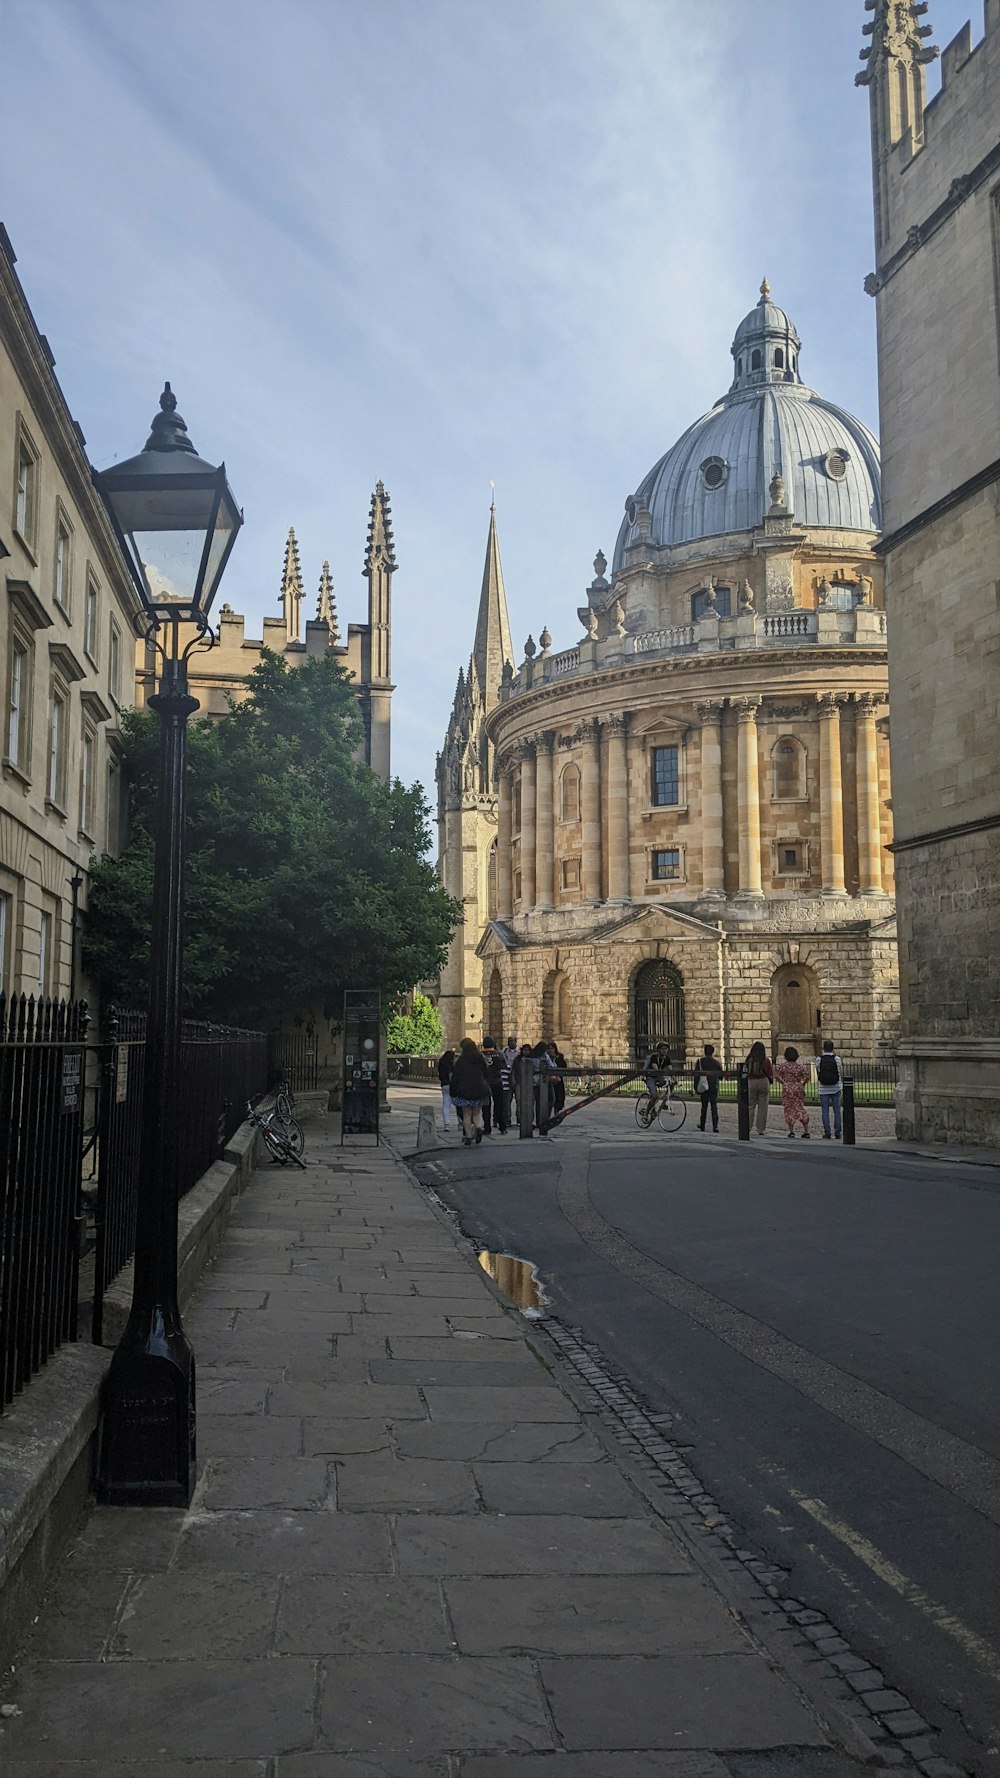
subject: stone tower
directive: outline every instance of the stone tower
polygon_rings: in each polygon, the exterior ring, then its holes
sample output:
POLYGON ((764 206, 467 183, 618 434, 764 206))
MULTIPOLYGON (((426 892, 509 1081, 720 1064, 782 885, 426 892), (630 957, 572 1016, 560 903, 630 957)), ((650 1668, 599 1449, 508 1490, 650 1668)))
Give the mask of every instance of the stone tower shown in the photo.
MULTIPOLYGON (((444 747, 437 760, 439 847, 439 870, 444 887, 465 909, 464 923, 456 930, 440 980, 439 1007, 447 1044, 454 1046, 463 1035, 483 1036, 482 966, 475 952, 485 922, 496 912, 496 879, 497 801, 493 749, 486 732, 486 718, 499 703, 501 682, 513 673, 513 654, 494 508, 491 504, 486 553, 473 648, 467 672, 460 671, 444 747)), ((505 1033, 490 1032, 498 1042, 505 1033)))
POLYGON ((368 582, 368 660, 362 676, 367 692, 368 762, 379 775, 388 782, 390 763, 390 707, 393 688, 391 681, 391 583, 396 566, 389 499, 383 484, 380 480, 371 498, 367 543, 363 573, 368 582))
POLYGON ((294 527, 290 527, 286 544, 280 598, 286 643, 298 643, 300 639, 301 613, 303 586, 299 558, 298 545, 294 527))

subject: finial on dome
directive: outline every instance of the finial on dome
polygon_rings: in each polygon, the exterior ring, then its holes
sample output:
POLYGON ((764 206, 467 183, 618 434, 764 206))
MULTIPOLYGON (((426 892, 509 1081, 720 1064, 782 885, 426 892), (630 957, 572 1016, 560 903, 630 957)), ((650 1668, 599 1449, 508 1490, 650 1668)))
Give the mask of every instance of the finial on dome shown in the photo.
POLYGON ((765 275, 760 286, 760 295, 762 303, 766 303, 769 298, 771 291, 771 287, 765 275))

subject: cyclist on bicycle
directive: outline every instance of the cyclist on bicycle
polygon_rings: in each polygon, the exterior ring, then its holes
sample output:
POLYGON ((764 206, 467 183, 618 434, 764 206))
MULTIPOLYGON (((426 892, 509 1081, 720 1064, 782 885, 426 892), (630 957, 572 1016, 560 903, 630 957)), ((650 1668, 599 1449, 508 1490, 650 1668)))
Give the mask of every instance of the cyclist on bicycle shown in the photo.
POLYGON ((643 1071, 646 1089, 650 1096, 653 1115, 658 1110, 666 1092, 673 1084, 670 1076, 671 1060, 669 1052, 661 1047, 648 1052, 643 1065, 643 1071))

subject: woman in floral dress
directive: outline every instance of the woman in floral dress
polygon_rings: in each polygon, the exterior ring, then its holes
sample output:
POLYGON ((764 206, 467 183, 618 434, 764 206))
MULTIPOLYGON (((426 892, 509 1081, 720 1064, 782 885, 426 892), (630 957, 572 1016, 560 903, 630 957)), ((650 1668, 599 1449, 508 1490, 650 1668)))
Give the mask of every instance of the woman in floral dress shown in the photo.
POLYGON ((804 1092, 808 1074, 807 1067, 798 1061, 798 1050, 789 1045, 784 1052, 784 1060, 775 1065, 774 1074, 781 1087, 782 1105, 789 1139, 795 1136, 795 1123, 801 1123, 803 1139, 809 1139, 809 1118, 805 1104, 804 1092))

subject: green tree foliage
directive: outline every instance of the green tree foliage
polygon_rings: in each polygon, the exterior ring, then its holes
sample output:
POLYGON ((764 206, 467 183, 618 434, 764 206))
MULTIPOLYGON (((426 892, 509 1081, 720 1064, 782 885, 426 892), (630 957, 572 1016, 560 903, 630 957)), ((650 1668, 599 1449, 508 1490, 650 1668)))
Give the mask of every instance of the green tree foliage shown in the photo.
MULTIPOLYGON (((218 720, 191 723, 188 740, 185 992, 188 1012, 229 1022, 272 1023, 282 1014, 322 1002, 327 1015, 337 1015, 344 987, 374 987, 393 998, 439 969, 459 913, 427 860, 429 811, 420 786, 386 785, 353 757, 361 731, 357 699, 350 677, 330 654, 292 668, 270 652, 249 677, 249 697, 218 720)), ((105 998, 136 1006, 145 1003, 149 968, 153 848, 157 795, 158 722, 149 712, 131 712, 124 725, 131 798, 131 835, 121 859, 104 858, 94 866, 84 942, 84 962, 105 998)))
POLYGON ((393 1015, 387 1022, 387 1039, 389 1052, 403 1055, 424 1056, 440 1054, 443 1046, 443 1026, 436 1007, 424 994, 414 992, 411 1012, 393 1015))

